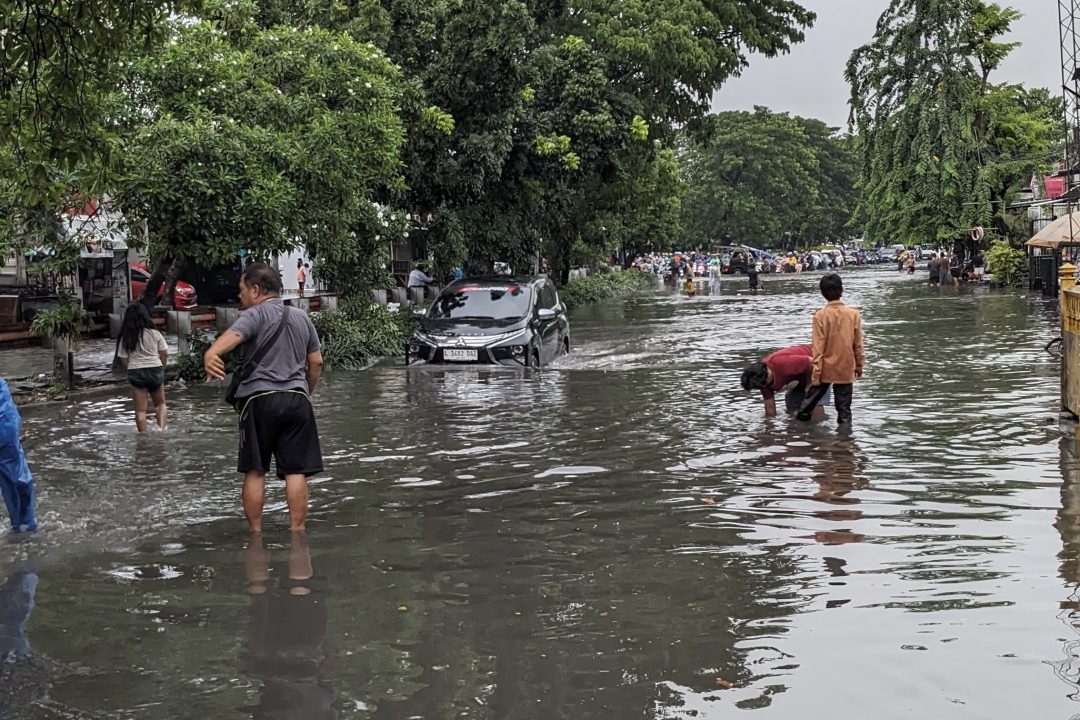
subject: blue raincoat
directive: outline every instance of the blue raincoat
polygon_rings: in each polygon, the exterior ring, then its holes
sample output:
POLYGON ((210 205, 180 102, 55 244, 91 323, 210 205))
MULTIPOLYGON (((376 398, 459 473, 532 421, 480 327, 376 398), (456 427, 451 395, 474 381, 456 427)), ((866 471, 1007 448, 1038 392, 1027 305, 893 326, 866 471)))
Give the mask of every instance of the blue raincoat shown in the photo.
POLYGON ((37 528, 35 509, 35 493, 33 481, 20 440, 21 419, 10 393, 7 383, 0 378, 0 489, 11 520, 12 527, 15 532, 34 532, 37 528))

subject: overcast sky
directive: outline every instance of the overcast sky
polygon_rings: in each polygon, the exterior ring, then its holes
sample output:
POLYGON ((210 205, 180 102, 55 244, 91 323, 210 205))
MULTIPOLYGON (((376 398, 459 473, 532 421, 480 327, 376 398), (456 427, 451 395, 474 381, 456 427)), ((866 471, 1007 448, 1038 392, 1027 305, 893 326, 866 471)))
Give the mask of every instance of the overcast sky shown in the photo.
MULTIPOLYGON (((803 6, 817 13, 817 22, 806 34, 806 41, 793 47, 789 55, 772 58, 751 55, 750 66, 741 77, 729 81, 714 97, 714 110, 748 110, 757 105, 806 117, 818 118, 834 126, 847 127, 849 88, 842 75, 851 51, 872 39, 877 19, 889 4, 889 0, 800 0, 803 6)), ((1022 43, 991 78, 995 82, 1021 82, 1030 86, 1044 86, 1058 93, 1061 85, 1057 6, 1052 0, 999 0, 1001 4, 1015 8, 1025 15, 1014 26, 1011 40, 1022 43)))

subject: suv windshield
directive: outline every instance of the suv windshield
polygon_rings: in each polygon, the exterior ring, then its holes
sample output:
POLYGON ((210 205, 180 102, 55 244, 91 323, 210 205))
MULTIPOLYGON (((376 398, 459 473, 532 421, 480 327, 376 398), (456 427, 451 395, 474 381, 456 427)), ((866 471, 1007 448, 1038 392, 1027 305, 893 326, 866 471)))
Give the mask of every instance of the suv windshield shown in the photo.
POLYGON ((465 285, 448 289, 442 293, 431 307, 428 313, 429 319, 490 319, 499 320, 520 318, 526 315, 530 306, 530 288, 508 282, 506 285, 465 285))

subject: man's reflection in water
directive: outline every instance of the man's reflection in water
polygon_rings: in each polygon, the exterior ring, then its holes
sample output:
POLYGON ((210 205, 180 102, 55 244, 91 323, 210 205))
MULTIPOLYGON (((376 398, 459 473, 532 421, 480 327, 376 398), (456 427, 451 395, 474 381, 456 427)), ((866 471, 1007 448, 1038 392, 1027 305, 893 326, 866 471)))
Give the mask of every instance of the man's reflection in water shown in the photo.
MULTIPOLYGON (((813 453, 813 478, 819 488, 813 495, 813 499, 833 504, 857 504, 862 501, 857 497, 850 495, 854 490, 865 488, 868 484, 865 476, 866 460, 851 438, 826 440, 819 445, 813 453)), ((839 511, 836 515, 823 514, 822 517, 857 518, 862 516, 861 510, 839 511)))
POLYGON ((250 640, 244 663, 246 672, 264 683, 260 701, 253 711, 253 717, 275 720, 320 720, 338 717, 333 705, 333 693, 319 675, 327 656, 324 647, 327 628, 327 618, 325 580, 315 576, 305 533, 292 533, 288 559, 288 577, 276 583, 270 580, 270 552, 265 548, 261 534, 252 536, 245 553, 245 568, 251 605, 250 640))

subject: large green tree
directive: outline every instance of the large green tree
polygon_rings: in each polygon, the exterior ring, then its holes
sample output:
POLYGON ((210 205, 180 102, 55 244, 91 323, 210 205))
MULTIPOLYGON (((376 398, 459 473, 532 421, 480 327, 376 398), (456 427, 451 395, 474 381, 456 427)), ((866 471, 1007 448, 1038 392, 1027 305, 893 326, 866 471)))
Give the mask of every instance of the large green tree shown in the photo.
POLYGON ((732 111, 710 116, 703 132, 697 134, 687 147, 683 157, 686 196, 683 203, 683 225, 686 230, 686 242, 693 247, 714 244, 744 243, 756 246, 775 246, 798 234, 805 209, 816 205, 820 194, 819 159, 802 122, 785 114, 778 114, 758 106, 754 112, 732 111))
POLYGON ((1016 44, 999 41, 1019 16, 1015 10, 979 0, 893 0, 879 20, 874 40, 853 52, 845 74, 851 85, 851 124, 857 132, 862 153, 861 195, 857 216, 870 238, 908 243, 952 242, 966 236, 971 225, 989 224, 1008 193, 1048 161, 1054 128, 1047 104, 1017 88, 993 85, 989 78, 1016 44))
MULTIPOLYGON (((131 221, 145 220, 154 254, 162 261, 157 274, 173 263, 194 260, 207 265, 232 261, 242 249, 261 257, 304 244, 316 259, 322 276, 346 293, 358 292, 379 255, 378 236, 391 221, 376 200, 400 184, 400 148, 404 131, 395 111, 400 94, 399 73, 382 52, 347 35, 318 28, 232 28, 222 23, 178 24, 173 41, 136 63, 125 84, 128 113, 118 121, 118 169, 113 181, 118 202, 131 221)), ((151 282, 148 297, 157 291, 151 282)))
POLYGON ((279 0, 262 4, 261 22, 329 23, 363 37, 366 32, 403 68, 407 86, 402 108, 408 132, 405 160, 408 191, 399 201, 413 216, 421 216, 426 248, 445 264, 473 259, 476 267, 501 258, 520 268, 541 248, 563 278, 573 263, 621 245, 636 246, 675 231, 679 189, 669 152, 664 149, 674 127, 701 119, 717 87, 747 66, 751 54, 776 55, 800 40, 815 16, 792 0, 495 0, 386 0, 373 10, 372 3, 315 0, 299 5, 279 0), (633 199, 654 199, 653 213, 625 211, 649 206, 633 199))
MULTIPOLYGON (((53 0, 49 2, 0 0, 0 224, 0 251, 9 252, 54 243, 58 209, 72 200, 73 188, 92 194, 107 190, 103 182, 108 162, 107 104, 103 99, 112 91, 123 62, 133 52, 147 52, 162 41, 171 15, 197 7, 199 0, 53 0)), ((56 269, 68 269, 78 256, 67 247, 50 258, 56 269)))

